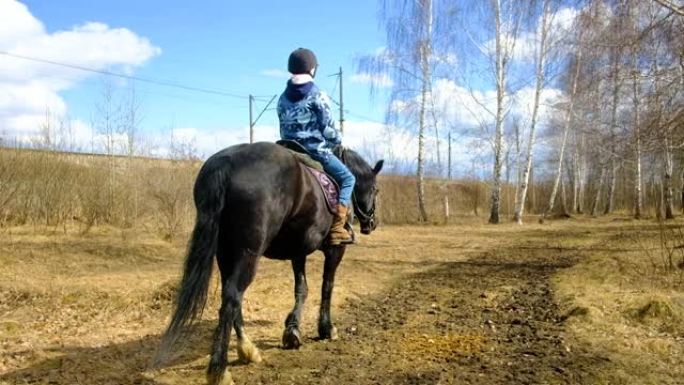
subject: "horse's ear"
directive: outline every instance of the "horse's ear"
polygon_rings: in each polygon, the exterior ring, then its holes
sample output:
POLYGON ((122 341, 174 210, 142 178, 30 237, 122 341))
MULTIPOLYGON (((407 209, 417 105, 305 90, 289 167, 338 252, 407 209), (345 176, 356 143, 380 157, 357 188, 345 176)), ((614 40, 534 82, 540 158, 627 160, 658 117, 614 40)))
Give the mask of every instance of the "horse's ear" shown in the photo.
POLYGON ((384 164, 384 160, 379 160, 381 161, 378 161, 373 169, 374 174, 376 174, 377 175, 381 170, 384 164))

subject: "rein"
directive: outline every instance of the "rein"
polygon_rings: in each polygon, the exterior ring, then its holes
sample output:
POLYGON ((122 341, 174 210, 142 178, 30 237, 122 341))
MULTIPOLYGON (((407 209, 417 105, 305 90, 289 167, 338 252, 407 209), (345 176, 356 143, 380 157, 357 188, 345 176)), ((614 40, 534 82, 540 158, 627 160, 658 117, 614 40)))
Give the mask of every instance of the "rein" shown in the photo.
MULTIPOLYGON (((367 223, 368 222, 374 217, 374 207, 367 213, 363 212, 360 208, 356 201, 356 198, 355 193, 352 193, 352 205, 353 203, 355 213, 360 220, 367 223)), ((373 207, 376 203, 374 198, 373 207)))
MULTIPOLYGON (((366 212, 362 211, 360 207, 357 202, 356 195, 354 189, 351 196, 354 212, 359 219, 363 222, 370 222, 374 218, 374 214, 376 203, 377 196, 373 196, 373 206, 370 211, 366 212)), ((333 150, 346 166, 347 165, 346 152, 346 148, 340 145, 333 150)))

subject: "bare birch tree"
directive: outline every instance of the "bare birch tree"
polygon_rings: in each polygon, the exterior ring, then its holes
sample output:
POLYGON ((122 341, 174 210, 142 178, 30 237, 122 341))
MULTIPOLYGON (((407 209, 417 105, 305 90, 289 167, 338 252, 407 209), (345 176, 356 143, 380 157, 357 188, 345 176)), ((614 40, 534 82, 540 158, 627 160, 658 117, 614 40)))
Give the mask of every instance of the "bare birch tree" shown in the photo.
POLYGON ((542 11, 540 18, 540 24, 537 29, 537 41, 535 47, 535 59, 536 63, 535 76, 536 82, 532 113, 529 134, 525 156, 525 162, 519 186, 516 190, 514 221, 519 224, 524 223, 522 221, 527 193, 528 188, 529 176, 533 160, 533 151, 535 143, 535 137, 539 113, 540 96, 543 88, 546 82, 545 74, 547 57, 549 52, 548 35, 552 20, 551 11, 551 0, 543 0, 542 11))
POLYGON ((640 77, 638 65, 638 52, 636 44, 633 43, 632 50, 631 70, 632 84, 633 120, 633 126, 634 166, 634 199, 633 214, 635 219, 640 219, 642 216, 642 205, 643 201, 642 188, 642 154, 641 149, 640 122, 640 77))
POLYGON ((124 107, 122 114, 123 125, 122 130, 125 135, 126 142, 125 145, 125 155, 131 157, 138 154, 139 129, 142 118, 141 113, 141 103, 139 99, 134 85, 132 85, 128 96, 124 103, 124 107))
POLYGON ((505 107, 507 88, 508 72, 513 54, 520 24, 520 17, 519 5, 512 1, 500 0, 490 0, 493 11, 493 21, 495 33, 494 67, 496 90, 496 107, 494 121, 493 153, 494 157, 492 177, 491 200, 489 223, 496 224, 500 222, 499 216, 501 200, 501 181, 503 161, 505 107))
POLYGON ((610 214, 614 208, 615 192, 617 180, 617 160, 618 156, 617 145, 617 114, 621 84, 620 71, 620 60, 622 53, 622 49, 621 45, 617 43, 616 39, 620 33, 622 16, 615 17, 611 27, 611 40, 613 43, 610 52, 611 67, 610 78, 612 87, 611 92, 610 130, 610 152, 609 156, 610 168, 607 203, 605 209, 604 214, 610 214))
POLYGON ((419 212, 419 222, 426 222, 428 218, 425 197, 425 154, 426 138, 430 124, 430 117, 435 117, 433 107, 432 92, 436 29, 435 7, 434 0, 382 0, 380 9, 381 21, 386 31, 386 47, 382 53, 364 56, 359 59, 359 70, 380 76, 387 75, 392 79, 392 88, 387 115, 388 120, 398 125, 417 123, 418 127, 417 134, 418 143, 417 164, 417 201, 419 212))
MULTIPOLYGON (((552 188, 546 209, 542 215, 545 217, 551 213, 554 207, 556 197, 562 176, 562 171, 563 161, 567 143, 568 135, 571 127, 572 119, 574 112, 574 107, 577 96, 577 88, 582 65, 584 44, 582 42, 581 31, 578 39, 577 50, 574 61, 574 73, 572 78, 568 97, 568 101, 564 111, 563 130, 557 166, 555 172, 555 176, 552 188)), ((582 174, 578 173, 575 185, 576 190, 582 186, 581 182, 582 174)), ((580 201, 584 198, 581 190, 575 193, 574 202, 580 201)), ((576 150, 575 157, 577 158, 580 156, 576 150)))

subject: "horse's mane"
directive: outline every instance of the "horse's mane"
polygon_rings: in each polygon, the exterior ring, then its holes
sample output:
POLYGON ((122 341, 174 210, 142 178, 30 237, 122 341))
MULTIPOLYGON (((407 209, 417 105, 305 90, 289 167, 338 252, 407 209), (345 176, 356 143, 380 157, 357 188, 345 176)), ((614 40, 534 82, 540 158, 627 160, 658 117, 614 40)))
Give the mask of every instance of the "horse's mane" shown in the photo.
POLYGON ((347 167, 353 170, 358 174, 364 175, 369 175, 373 174, 372 167, 355 151, 351 149, 337 146, 334 151, 337 156, 341 158, 347 167))

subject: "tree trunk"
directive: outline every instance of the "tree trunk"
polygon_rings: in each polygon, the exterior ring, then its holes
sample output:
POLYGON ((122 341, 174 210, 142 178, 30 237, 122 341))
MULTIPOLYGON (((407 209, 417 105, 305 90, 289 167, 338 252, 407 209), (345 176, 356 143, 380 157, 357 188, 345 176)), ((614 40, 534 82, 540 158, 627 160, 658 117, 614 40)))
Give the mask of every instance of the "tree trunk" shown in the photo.
POLYGON ((616 185, 617 177, 617 166, 616 161, 614 155, 611 155, 609 174, 608 192, 606 205, 605 207, 604 214, 609 214, 613 212, 614 208, 614 197, 616 185))
POLYGON ((427 217, 425 201, 424 180, 424 150, 425 132, 424 134, 425 126, 425 103, 427 91, 425 85, 423 85, 423 90, 421 94, 421 106, 419 126, 418 143, 417 175, 418 204, 419 208, 419 222, 423 223, 427 221, 427 217))
POLYGON ((560 184, 562 185, 560 186, 561 192, 561 204, 560 206, 562 215, 567 217, 568 215, 566 203, 566 187, 565 178, 561 177, 560 184))
POLYGON ((579 190, 579 181, 580 177, 579 164, 579 155, 577 135, 576 130, 574 133, 574 140, 575 144, 572 162, 572 176, 573 194, 572 207, 571 211, 577 213, 579 190))
MULTIPOLYGON (((684 170, 681 175, 681 209, 683 215, 684 213, 684 170)), ((682 162, 684 162, 683 160, 682 162)))
POLYGON ((604 214, 609 214, 613 211, 615 190, 617 177, 617 164, 616 160, 617 154, 617 139, 616 135, 617 127, 617 117, 618 99, 620 86, 619 79, 619 57, 618 48, 614 48, 612 54, 613 67, 612 72, 612 82, 613 82, 612 97, 610 127, 611 146, 610 161, 610 181, 608 185, 608 193, 607 202, 604 214))
POLYGON ((495 122, 494 154, 493 175, 493 179, 491 195, 491 208, 490 212, 489 223, 496 224, 500 223, 499 213, 500 207, 501 185, 502 161, 503 135, 504 105, 503 107, 505 92, 505 67, 503 39, 501 27, 502 27, 500 0, 492 0, 495 13, 495 37, 496 50, 495 54, 496 58, 495 62, 496 70, 496 86, 497 92, 496 101, 497 105, 496 109, 495 122))
POLYGON ((474 215, 477 217, 478 215, 479 217, 479 207, 480 187, 480 182, 478 179, 475 183, 475 192, 473 196, 474 215))
POLYGON ((595 217, 598 215, 598 208, 600 204, 600 200, 604 182, 605 178, 606 168, 602 167, 600 176, 598 182, 595 198, 592 205, 591 215, 595 217))
POLYGON ((418 191, 419 221, 422 223, 427 222, 428 218, 426 210, 424 184, 424 155, 427 106, 430 89, 431 76, 430 71, 431 42, 432 30, 432 0, 428 0, 423 4, 426 29, 426 34, 420 44, 422 81, 421 98, 419 122, 418 149, 418 162, 417 169, 418 179, 417 184, 418 191))
POLYGON ((659 222, 663 220, 663 214, 664 192, 664 186, 660 183, 654 183, 654 198, 655 204, 656 218, 659 222))
MULTIPOLYGON (((565 122, 565 126, 559 155, 559 159, 556 171, 556 175, 545 212, 543 213, 543 217, 547 216, 551 213, 553 209, 555 204, 555 200, 562 175, 563 158, 565 150, 567 140, 567 136, 569 128, 569 122, 565 122)), ((566 119, 569 119, 569 113, 568 116, 566 119)))
POLYGON ((582 60, 582 45, 580 42, 575 65, 575 71, 572 82, 571 89, 570 98, 564 119, 563 134, 559 156, 558 165, 556 169, 556 174, 546 210, 542 216, 545 217, 551 213, 555 204, 555 200, 562 175, 562 168, 564 155, 568 134, 571 124, 578 82, 582 60))
POLYGON ((587 168, 586 159, 586 154, 582 153, 583 152, 586 151, 586 138, 583 132, 580 136, 579 148, 582 152, 578 152, 580 157, 579 168, 579 189, 577 210, 576 210, 578 214, 583 214, 584 212, 585 195, 586 189, 586 172, 587 168))
POLYGON ((637 62, 637 52, 634 48, 632 58, 632 74, 633 108, 634 118, 633 122, 635 167, 634 190, 634 218, 639 220, 642 216, 642 204, 643 204, 642 189, 641 151, 639 97, 639 78, 637 62))
POLYGON ((448 135, 448 168, 447 172, 448 180, 452 180, 452 147, 451 134, 451 130, 449 130, 448 135))
POLYGON ((545 0, 541 21, 541 27, 539 30, 539 45, 537 46, 536 67, 536 83, 529 135, 526 152, 526 160, 520 183, 520 187, 517 191, 514 217, 514 221, 518 224, 523 224, 522 218, 523 216, 528 187, 529 175, 533 159, 533 149, 535 142, 536 126, 538 117, 539 103, 542 89, 545 82, 545 62, 547 49, 546 44, 547 32, 548 28, 549 0, 545 0))
MULTIPOLYGON (((514 160, 515 166, 515 191, 514 196, 517 200, 521 177, 521 165, 520 161, 521 141, 520 125, 516 122, 514 125, 515 153, 515 162, 514 160)), ((515 201, 513 205, 517 205, 517 201, 515 201)))
MULTIPOLYGON (((511 148, 509 144, 506 149, 505 156, 504 156, 506 164, 506 168, 505 183, 507 193, 505 194, 506 198, 506 215, 509 216, 511 215, 511 206, 514 207, 517 202, 513 201, 513 206, 511 204, 511 196, 510 192, 511 182, 510 178, 511 174, 511 148)), ((516 187, 516 193, 513 194, 513 197, 517 199, 517 185, 516 187)))
POLYGON ((665 154, 664 152, 665 164, 665 173, 663 183, 664 195, 665 215, 665 219, 674 219, 674 198, 672 184, 673 163, 673 159, 668 138, 666 137, 664 141, 664 146, 665 154))
POLYGON ((535 177, 534 167, 533 166, 530 170, 529 177, 529 184, 530 200, 528 205, 527 206, 530 211, 535 210, 536 207, 537 209, 537 190, 535 187, 535 181, 534 177, 535 177))
POLYGON ((434 125, 435 139, 435 145, 437 165, 437 174, 441 178, 443 177, 443 173, 444 169, 442 164, 441 157, 440 149, 441 143, 440 144, 438 125, 435 115, 434 106, 431 106, 432 113, 433 117, 432 124, 434 125))

